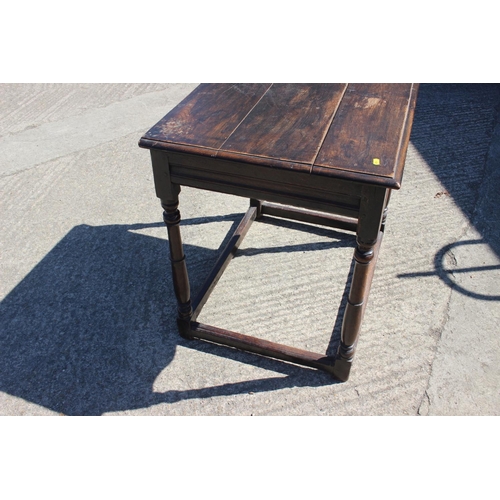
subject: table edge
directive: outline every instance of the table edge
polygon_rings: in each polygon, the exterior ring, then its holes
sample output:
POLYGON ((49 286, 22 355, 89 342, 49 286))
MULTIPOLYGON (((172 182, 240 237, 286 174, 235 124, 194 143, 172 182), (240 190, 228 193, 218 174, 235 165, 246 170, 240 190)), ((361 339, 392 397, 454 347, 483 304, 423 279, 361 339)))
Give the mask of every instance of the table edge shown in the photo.
POLYGON ((401 186, 400 179, 365 173, 353 172, 341 169, 334 169, 323 167, 314 167, 313 172, 310 164, 286 161, 248 155, 234 154, 229 153, 221 154, 220 150, 192 146, 183 144, 171 143, 149 139, 142 137, 138 144, 140 148, 145 149, 161 151, 167 154, 170 152, 177 153, 181 153, 195 157, 204 157, 226 161, 244 162, 250 165, 256 165, 271 168, 276 168, 290 171, 303 172, 313 175, 357 182, 398 190, 401 186))

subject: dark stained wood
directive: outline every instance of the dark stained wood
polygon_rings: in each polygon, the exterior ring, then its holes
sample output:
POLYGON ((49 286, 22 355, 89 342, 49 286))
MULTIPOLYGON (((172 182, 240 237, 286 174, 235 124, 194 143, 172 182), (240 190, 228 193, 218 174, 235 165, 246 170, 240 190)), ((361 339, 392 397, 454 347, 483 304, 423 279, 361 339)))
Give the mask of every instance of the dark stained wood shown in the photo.
POLYGON ((260 203, 261 214, 267 215, 304 222, 336 228, 356 232, 357 228, 357 219, 345 217, 335 215, 315 212, 308 210, 265 202, 260 203))
POLYGON ((173 182, 182 185, 250 198, 260 199, 277 203, 296 206, 308 209, 343 215, 347 217, 357 217, 360 200, 359 196, 338 194, 323 190, 317 190, 307 185, 293 184, 283 184, 268 175, 260 179, 252 177, 240 176, 233 176, 228 173, 210 172, 206 169, 197 167, 189 168, 179 168, 172 164, 171 169, 171 178, 173 182))
POLYGON ((270 357, 320 369, 334 374, 334 368, 335 358, 321 354, 311 352, 279 344, 208 325, 195 322, 191 322, 190 331, 192 337, 206 340, 214 342, 250 352, 270 357))
POLYGON ((180 186, 177 184, 172 184, 170 176, 170 168, 167 154, 165 152, 152 149, 150 150, 156 194, 157 197, 164 200, 176 200, 180 192, 180 186))
POLYGON ((218 149, 225 141, 266 92, 272 84, 201 84, 188 96, 148 132, 145 136, 149 139, 162 141, 170 143, 188 144, 205 148, 218 149))
POLYGON ((220 255, 193 304, 193 311, 192 320, 195 320, 208 299, 211 293, 236 252, 257 215, 257 208, 251 206, 248 210, 231 237, 229 241, 220 255))
POLYGON ((360 247, 366 245, 371 246, 376 242, 382 221, 383 213, 390 190, 370 185, 364 185, 362 191, 361 202, 359 212, 357 234, 357 243, 360 247))
POLYGON ((354 269, 349 292, 348 301, 344 315, 341 334, 341 343, 339 351, 339 357, 350 360, 354 354, 354 349, 360 333, 361 323, 370 289, 374 271, 383 233, 381 229, 383 214, 389 190, 368 185, 363 188, 356 238, 356 247, 354 253, 354 269), (349 350, 349 356, 345 353, 349 350))
POLYGON ((414 109, 416 92, 412 84, 352 84, 347 90, 328 134, 322 146, 313 168, 313 173, 321 174, 330 169, 333 176, 338 170, 342 170, 392 179, 400 184, 402 173, 399 168, 400 151, 402 147, 406 150, 411 122, 410 110, 414 109))
POLYGON ((164 221, 167 227, 170 256, 174 289, 178 304, 178 319, 182 321, 187 321, 191 318, 192 310, 190 296, 190 285, 186 265, 179 225, 180 223, 180 213, 178 209, 178 198, 170 200, 162 200, 162 206, 164 209, 164 221))
POLYGON ((382 238, 390 192, 400 187, 415 106, 418 84, 205 84, 200 86, 141 139, 139 146, 150 149, 157 196, 161 198, 168 230, 174 288, 178 304, 178 323, 181 334, 188 338, 196 337, 283 360, 327 370, 342 382, 348 379, 359 335, 382 238), (194 322, 254 219, 266 215, 282 217, 355 231, 354 270, 343 320, 340 344, 336 358, 308 352, 194 322), (215 265, 196 300, 192 311, 188 278, 179 227, 180 214, 177 208, 180 185, 248 197, 251 206, 215 265))
POLYGON ((274 84, 262 98, 231 136, 221 147, 217 155, 219 158, 231 157, 225 153, 256 156, 312 165, 347 87, 347 84, 274 84))
POLYGON ((311 175, 308 170, 304 171, 300 169, 279 169, 266 164, 260 165, 252 164, 242 161, 230 161, 217 158, 173 152, 162 152, 168 155, 168 162, 171 167, 175 168, 176 172, 184 172, 190 176, 197 177, 199 172, 200 176, 216 177, 222 174, 228 183, 236 183, 257 182, 260 186, 268 181, 278 183, 280 192, 295 192, 298 186, 306 190, 331 193, 327 198, 338 196, 360 197, 363 184, 359 182, 338 181, 333 177, 324 178, 319 176, 311 175))
POLYGON ((361 325, 362 317, 366 304, 374 272, 376 260, 380 246, 379 242, 377 242, 369 259, 366 259, 366 254, 361 253, 357 247, 354 254, 355 265, 351 284, 349 294, 347 306, 342 327, 342 342, 347 346, 354 346, 357 342, 361 325))
POLYGON ((302 172, 270 168, 254 165, 250 169, 246 163, 223 160, 216 158, 193 156, 182 153, 168 153, 163 151, 159 154, 168 154, 170 170, 169 175, 172 181, 177 184, 274 202, 302 207, 308 209, 340 214, 349 217, 357 217, 360 201, 362 186, 359 182, 350 182, 346 181, 339 183, 337 179, 331 178, 319 178, 308 173, 302 172))
POLYGON ((334 374, 340 380, 344 381, 348 380, 361 328, 362 321, 366 307, 377 260, 384 232, 380 231, 375 245, 371 248, 372 252, 370 258, 366 259, 366 252, 360 252, 359 247, 355 249, 354 259, 355 263, 353 275, 351 282, 348 300, 344 314, 341 333, 341 339, 336 358, 334 374))
POLYGON ((143 136, 139 144, 142 147, 243 162, 247 165, 259 165, 297 171, 312 172, 316 175, 361 181, 398 189, 400 185, 416 100, 418 85, 412 84, 203 84, 143 136))

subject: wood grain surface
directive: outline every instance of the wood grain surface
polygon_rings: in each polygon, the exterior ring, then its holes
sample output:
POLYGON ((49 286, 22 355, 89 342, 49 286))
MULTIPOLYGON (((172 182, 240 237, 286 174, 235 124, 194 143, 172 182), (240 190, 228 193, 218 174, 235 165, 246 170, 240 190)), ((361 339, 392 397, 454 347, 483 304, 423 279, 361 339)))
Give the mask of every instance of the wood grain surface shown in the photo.
POLYGON ((144 136, 139 143, 141 147, 242 162, 246 164, 305 171, 316 175, 363 181, 399 189, 402 176, 406 149, 408 145, 418 85, 411 84, 202 84, 148 132, 144 136))
POLYGON ((221 148, 221 150, 240 154, 287 160, 300 163, 312 164, 338 107, 347 86, 346 84, 274 84, 221 148))
POLYGON ((205 148, 219 149, 235 129, 265 93, 271 84, 201 84, 187 97, 146 134, 147 138, 171 143, 188 144, 205 148))

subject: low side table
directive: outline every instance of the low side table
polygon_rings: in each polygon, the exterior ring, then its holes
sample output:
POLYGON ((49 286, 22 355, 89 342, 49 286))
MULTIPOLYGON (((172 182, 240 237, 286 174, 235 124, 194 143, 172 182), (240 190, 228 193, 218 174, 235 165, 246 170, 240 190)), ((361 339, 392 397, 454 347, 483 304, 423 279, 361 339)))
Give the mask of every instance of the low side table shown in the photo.
POLYGON ((167 227, 174 290, 178 304, 178 325, 182 337, 202 339, 290 362, 325 370, 341 381, 348 380, 383 233, 391 190, 400 188, 418 89, 418 84, 201 84, 140 139, 139 146, 150 150, 156 191, 164 210, 164 220, 167 227), (354 268, 342 324, 341 341, 336 356, 315 353, 275 343, 197 322, 197 317, 217 282, 233 256, 253 221, 265 215, 282 217, 356 232, 354 268), (178 209, 180 186, 187 186, 250 198, 250 207, 214 267, 197 297, 192 301, 180 230, 180 213, 178 209))

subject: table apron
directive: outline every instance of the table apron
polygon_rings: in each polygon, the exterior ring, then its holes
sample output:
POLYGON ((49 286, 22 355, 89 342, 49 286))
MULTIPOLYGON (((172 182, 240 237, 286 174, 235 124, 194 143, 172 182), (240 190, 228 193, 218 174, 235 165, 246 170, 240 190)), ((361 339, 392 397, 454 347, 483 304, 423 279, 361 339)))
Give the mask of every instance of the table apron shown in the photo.
POLYGON ((179 165, 174 158, 169 158, 170 181, 175 184, 224 193, 249 198, 295 206, 312 210, 357 218, 359 213, 362 194, 362 184, 336 179, 319 179, 312 175, 302 172, 285 172, 275 169, 253 166, 242 168, 241 164, 230 162, 210 162, 187 165, 186 163, 179 165))

